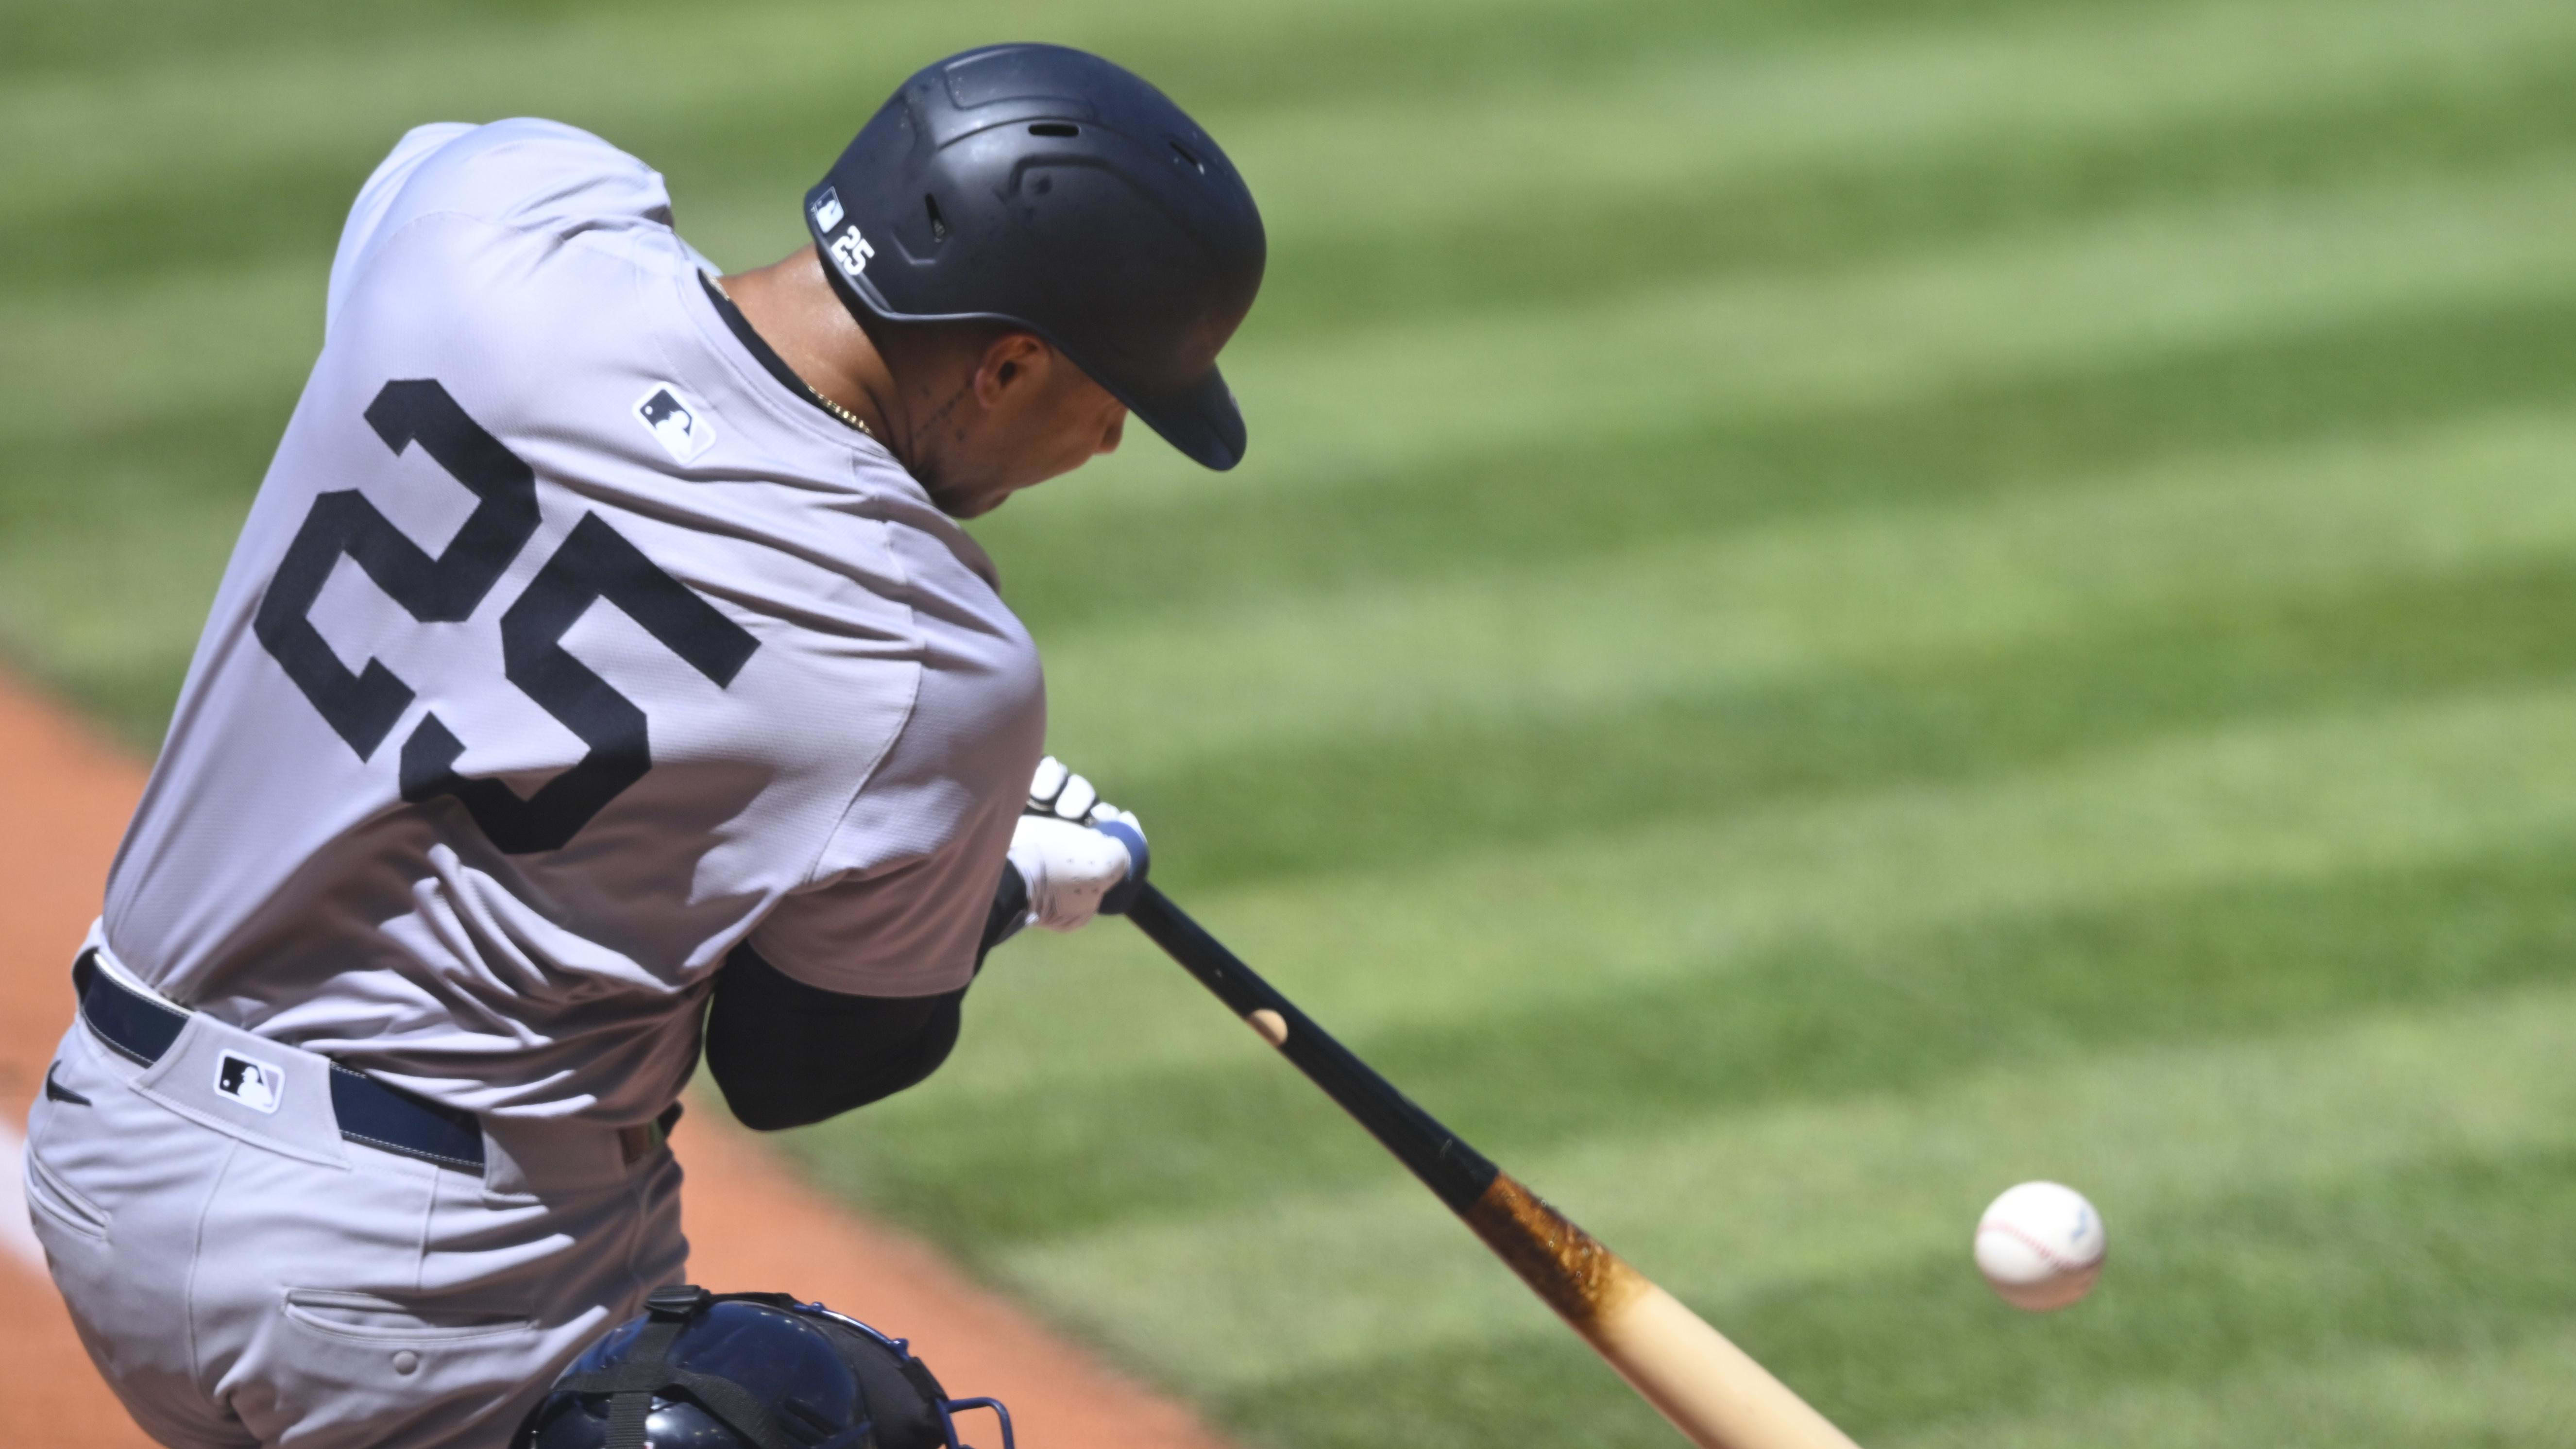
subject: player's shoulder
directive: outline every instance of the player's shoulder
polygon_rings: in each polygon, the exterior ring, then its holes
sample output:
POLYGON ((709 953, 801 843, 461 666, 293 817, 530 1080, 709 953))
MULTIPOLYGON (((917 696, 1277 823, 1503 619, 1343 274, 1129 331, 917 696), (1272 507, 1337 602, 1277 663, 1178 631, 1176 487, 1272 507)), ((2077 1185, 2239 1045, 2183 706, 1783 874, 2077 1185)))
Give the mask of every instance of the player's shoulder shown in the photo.
POLYGON ((404 136, 370 176, 352 207, 335 255, 327 314, 336 318, 365 270, 416 225, 448 224, 438 240, 405 250, 411 267, 449 265, 526 241, 540 255, 576 241, 594 244, 654 271, 685 270, 702 260, 673 233, 670 200, 662 177, 642 161, 585 130, 544 119, 520 118, 483 124, 443 123, 419 127, 404 136), (466 218, 464 232, 455 231, 456 218, 466 218))
POLYGON ((393 217, 440 211, 462 213, 515 229, 563 230, 622 224, 668 227, 671 218, 668 192, 659 174, 635 156, 578 127, 538 118, 517 118, 476 126, 445 125, 419 128, 399 143, 379 172, 401 171, 393 217))
POLYGON ((363 186, 344 227, 335 264, 335 298, 343 275, 380 240, 427 216, 464 216, 494 227, 566 238, 583 233, 646 233, 669 240, 672 220, 668 192, 661 176, 638 158, 577 127, 543 119, 519 118, 483 124, 445 123, 417 127, 398 142, 363 186))

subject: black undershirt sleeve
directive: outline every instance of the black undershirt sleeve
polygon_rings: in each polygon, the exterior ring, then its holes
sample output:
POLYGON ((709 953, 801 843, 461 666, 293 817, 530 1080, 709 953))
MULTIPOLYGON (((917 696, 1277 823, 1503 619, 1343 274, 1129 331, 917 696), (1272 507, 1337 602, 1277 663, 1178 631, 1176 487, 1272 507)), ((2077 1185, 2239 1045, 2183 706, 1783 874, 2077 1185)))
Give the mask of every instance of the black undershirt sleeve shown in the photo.
MULTIPOLYGON (((737 1119, 756 1130, 771 1131, 818 1122, 916 1086, 943 1064, 958 1039, 965 989, 918 998, 882 998, 830 992, 794 981, 746 946, 735 949, 719 973, 706 1028, 706 1063, 737 1119)), ((979 971, 983 954, 1017 931, 1027 912, 1027 890, 1017 871, 1006 863, 977 957, 979 971)))

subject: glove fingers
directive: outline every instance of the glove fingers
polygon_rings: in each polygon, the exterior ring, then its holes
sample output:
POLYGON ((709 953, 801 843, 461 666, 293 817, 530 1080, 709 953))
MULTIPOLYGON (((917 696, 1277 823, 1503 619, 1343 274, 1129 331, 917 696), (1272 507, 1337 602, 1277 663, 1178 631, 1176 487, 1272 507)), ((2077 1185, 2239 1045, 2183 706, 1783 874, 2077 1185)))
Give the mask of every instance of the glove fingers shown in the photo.
POLYGON ((1086 778, 1073 773, 1065 781, 1060 792, 1053 801, 1052 811, 1059 819, 1082 822, 1100 802, 1097 792, 1086 778))
POLYGON ((1037 924, 1055 931, 1072 931, 1089 922, 1098 911, 1101 898, 1128 875, 1132 859, 1125 844, 1086 825, 1039 814, 1020 819, 1008 855, 1027 887, 1031 912, 1037 924))
POLYGON ((1061 761, 1051 755, 1042 759, 1035 772, 1029 792, 1030 805, 1033 809, 1044 810, 1051 808, 1072 773, 1061 761))
POLYGON ((1103 900, 1144 864, 1143 830, 1136 816, 1102 800, 1090 782, 1050 755, 1041 760, 1033 774, 1026 812, 1015 832, 1009 855, 1028 889, 1033 923, 1058 931, 1073 931, 1093 919, 1103 900), (1120 826, 1127 839, 1101 832, 1102 825, 1120 826))

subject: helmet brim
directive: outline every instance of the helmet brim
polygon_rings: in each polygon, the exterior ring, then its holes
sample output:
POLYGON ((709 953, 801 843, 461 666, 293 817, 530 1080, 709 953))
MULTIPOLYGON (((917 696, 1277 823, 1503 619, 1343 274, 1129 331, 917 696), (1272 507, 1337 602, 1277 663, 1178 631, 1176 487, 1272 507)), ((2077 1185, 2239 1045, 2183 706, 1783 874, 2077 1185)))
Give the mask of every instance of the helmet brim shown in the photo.
POLYGON ((1247 448, 1247 430, 1238 405, 1219 368, 1212 364, 1198 381, 1169 392, 1150 393, 1124 385, 1088 363, 1044 329, 1004 313, 976 312, 926 315, 905 312, 892 306, 873 280, 863 274, 854 276, 832 262, 828 249, 829 238, 815 225, 810 196, 806 216, 820 267, 846 308, 898 323, 983 322, 1024 330, 1053 346, 1187 458, 1213 471, 1229 471, 1240 462, 1247 448))
POLYGON ((1247 434, 1241 411, 1220 370, 1212 366, 1196 384, 1170 394, 1157 396, 1126 396, 1116 387, 1108 387, 1134 414, 1183 455, 1211 471, 1228 471, 1240 462, 1246 450, 1247 434))

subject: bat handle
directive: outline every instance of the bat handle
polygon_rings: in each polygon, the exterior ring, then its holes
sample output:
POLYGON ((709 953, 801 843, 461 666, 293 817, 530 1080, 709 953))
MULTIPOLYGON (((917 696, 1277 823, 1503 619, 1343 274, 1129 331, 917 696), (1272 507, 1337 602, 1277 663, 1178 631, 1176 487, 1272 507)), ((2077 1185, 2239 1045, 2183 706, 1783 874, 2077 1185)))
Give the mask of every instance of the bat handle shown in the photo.
POLYGON ((1151 861, 1150 849, 1142 832, 1120 820, 1105 820, 1094 828, 1119 842, 1130 857, 1129 870, 1124 878, 1104 895, 1098 907, 1099 914, 1118 915, 1127 913, 1145 887, 1151 861))
POLYGON ((1497 1173, 1494 1165, 1357 1057, 1166 897, 1151 883, 1142 885, 1126 910, 1126 916, 1383 1144, 1453 1211, 1463 1212, 1485 1192, 1497 1173))

